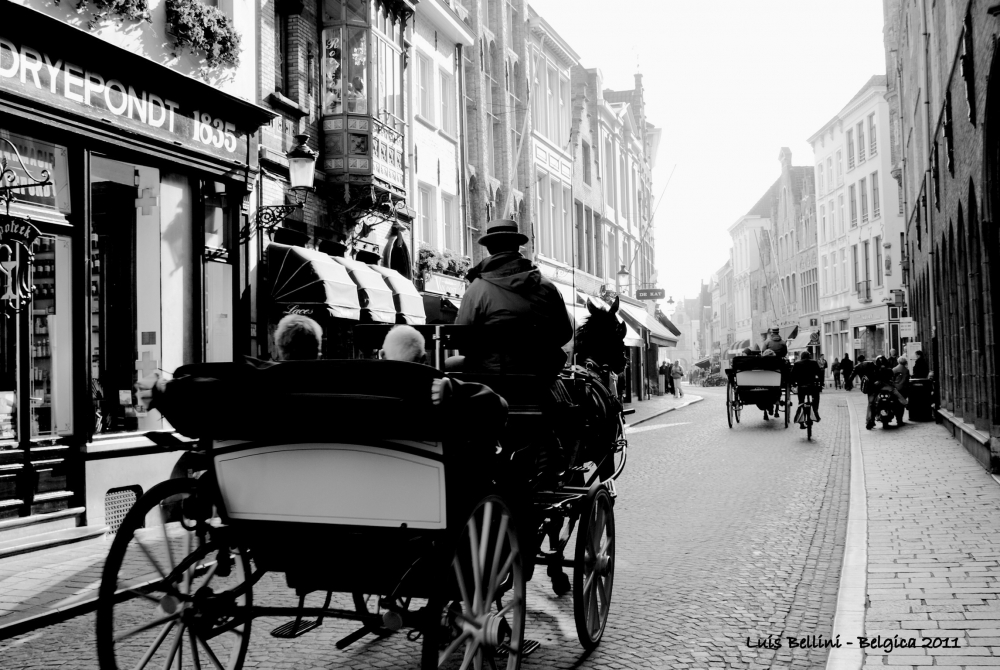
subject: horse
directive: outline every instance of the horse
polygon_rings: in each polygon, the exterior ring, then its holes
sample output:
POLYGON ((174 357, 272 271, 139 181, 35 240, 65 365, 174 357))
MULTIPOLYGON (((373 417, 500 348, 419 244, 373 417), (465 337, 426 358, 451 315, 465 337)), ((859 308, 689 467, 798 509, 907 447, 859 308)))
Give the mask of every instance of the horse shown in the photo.
POLYGON ((609 374, 623 375, 626 363, 626 352, 624 342, 627 326, 617 318, 620 302, 617 297, 607 310, 588 302, 588 318, 577 327, 573 351, 576 363, 568 367, 566 371, 571 377, 582 378, 584 384, 571 384, 570 388, 574 401, 581 409, 585 426, 577 452, 582 458, 577 459, 595 463, 601 480, 610 478, 615 472, 614 456, 619 442, 623 437, 621 433, 621 404, 609 374))

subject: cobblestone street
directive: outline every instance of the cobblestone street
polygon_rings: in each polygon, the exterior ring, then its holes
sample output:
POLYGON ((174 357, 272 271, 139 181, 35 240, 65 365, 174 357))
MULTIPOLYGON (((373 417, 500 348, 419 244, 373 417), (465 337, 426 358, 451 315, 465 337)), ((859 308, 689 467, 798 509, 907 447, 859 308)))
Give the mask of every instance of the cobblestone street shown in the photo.
MULTIPOLYGON (((631 429, 629 465, 619 482, 616 507, 618 552, 612 610, 602 643, 589 657, 577 643, 571 597, 555 598, 541 569, 529 586, 527 635, 543 645, 523 665, 527 668, 742 668, 822 668, 827 651, 788 649, 787 636, 831 635, 845 528, 849 463, 848 414, 842 394, 826 394, 822 422, 815 427, 813 443, 793 424, 787 431, 779 421, 764 422, 756 409, 744 411, 742 424, 726 428, 723 389, 697 389, 704 401, 655 418, 631 429), (770 636, 782 637, 782 649, 757 648, 770 636)), ((296 640, 276 640, 267 633, 284 620, 255 620, 246 668, 417 668, 420 645, 399 634, 381 640, 369 636, 340 653, 333 644, 356 627, 350 622, 332 621, 296 640)), ((0 643, 0 664, 5 670, 38 667, 95 668, 94 615, 87 615, 0 643)), ((256 604, 295 604, 281 577, 268 576, 255 591, 256 604)), ((333 605, 350 607, 348 598, 333 605)))

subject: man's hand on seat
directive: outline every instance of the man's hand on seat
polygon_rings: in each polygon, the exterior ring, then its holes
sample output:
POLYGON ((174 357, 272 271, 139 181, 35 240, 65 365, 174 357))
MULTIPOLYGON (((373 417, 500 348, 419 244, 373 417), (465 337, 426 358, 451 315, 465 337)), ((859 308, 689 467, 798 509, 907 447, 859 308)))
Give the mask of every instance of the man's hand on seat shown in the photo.
POLYGON ((440 378, 432 381, 431 396, 432 403, 435 405, 440 405, 448 399, 452 394, 452 385, 450 380, 446 378, 440 378))

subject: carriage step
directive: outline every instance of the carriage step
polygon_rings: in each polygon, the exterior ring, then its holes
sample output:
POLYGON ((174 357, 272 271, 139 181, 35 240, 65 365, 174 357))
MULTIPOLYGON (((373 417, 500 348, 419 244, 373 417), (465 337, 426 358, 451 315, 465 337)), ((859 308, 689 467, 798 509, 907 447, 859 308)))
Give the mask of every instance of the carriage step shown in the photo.
POLYGON ((318 620, 309 620, 297 619, 281 625, 272 630, 271 637, 289 639, 296 638, 320 626, 321 622, 318 620))
MULTIPOLYGON (((540 642, 530 639, 524 639, 521 656, 522 659, 528 656, 541 647, 540 642)), ((507 651, 504 649, 498 649, 495 656, 499 659, 503 659, 507 657, 507 651)))

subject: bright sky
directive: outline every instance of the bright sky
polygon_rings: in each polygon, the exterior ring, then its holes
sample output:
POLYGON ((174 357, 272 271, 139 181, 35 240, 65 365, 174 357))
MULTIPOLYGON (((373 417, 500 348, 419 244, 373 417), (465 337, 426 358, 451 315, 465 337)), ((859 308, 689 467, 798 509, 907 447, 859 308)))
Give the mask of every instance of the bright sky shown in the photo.
POLYGON ((794 165, 813 165, 813 153, 806 139, 833 117, 873 75, 885 73, 882 0, 839 0, 834 4, 814 0, 570 0, 529 0, 529 4, 579 53, 583 66, 601 69, 607 89, 632 89, 637 66, 642 73, 649 121, 663 130, 653 177, 654 204, 658 199, 675 164, 676 168, 655 216, 659 286, 675 298, 697 296, 699 285, 726 262, 731 241, 726 229, 754 205, 780 174, 778 155, 782 145, 791 148, 794 165))

